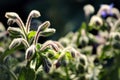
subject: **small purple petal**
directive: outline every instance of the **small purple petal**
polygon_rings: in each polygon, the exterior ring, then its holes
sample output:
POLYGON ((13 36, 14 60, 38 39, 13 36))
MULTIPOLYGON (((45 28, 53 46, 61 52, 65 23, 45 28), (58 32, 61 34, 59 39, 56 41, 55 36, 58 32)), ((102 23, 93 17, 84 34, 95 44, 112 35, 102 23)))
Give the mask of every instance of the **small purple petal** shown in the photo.
POLYGON ((114 5, 113 3, 109 5, 109 6, 111 10, 114 6, 114 5))
POLYGON ((102 17, 104 17, 104 19, 107 15, 108 14, 104 11, 101 12, 102 17))

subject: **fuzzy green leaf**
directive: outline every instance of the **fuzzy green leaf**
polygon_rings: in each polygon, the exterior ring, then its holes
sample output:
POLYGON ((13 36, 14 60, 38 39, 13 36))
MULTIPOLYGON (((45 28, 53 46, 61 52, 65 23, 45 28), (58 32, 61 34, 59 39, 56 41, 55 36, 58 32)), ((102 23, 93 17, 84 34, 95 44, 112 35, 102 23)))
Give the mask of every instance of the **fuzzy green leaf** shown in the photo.
POLYGON ((35 80, 35 71, 34 70, 29 68, 23 67, 19 75, 18 80, 35 80))
POLYGON ((36 32, 37 31, 30 31, 28 35, 28 39, 30 40, 35 36, 36 32))

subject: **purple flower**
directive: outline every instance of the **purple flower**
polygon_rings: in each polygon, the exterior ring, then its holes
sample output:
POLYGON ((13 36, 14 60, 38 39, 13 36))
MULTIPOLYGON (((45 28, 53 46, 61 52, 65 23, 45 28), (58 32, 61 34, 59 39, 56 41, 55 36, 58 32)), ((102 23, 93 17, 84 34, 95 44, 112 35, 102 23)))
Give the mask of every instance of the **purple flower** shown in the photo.
POLYGON ((100 14, 102 18, 105 18, 109 16, 113 16, 113 14, 112 10, 114 6, 113 2, 112 4, 108 5, 103 4, 105 5, 101 5, 101 7, 98 13, 99 14, 100 14))

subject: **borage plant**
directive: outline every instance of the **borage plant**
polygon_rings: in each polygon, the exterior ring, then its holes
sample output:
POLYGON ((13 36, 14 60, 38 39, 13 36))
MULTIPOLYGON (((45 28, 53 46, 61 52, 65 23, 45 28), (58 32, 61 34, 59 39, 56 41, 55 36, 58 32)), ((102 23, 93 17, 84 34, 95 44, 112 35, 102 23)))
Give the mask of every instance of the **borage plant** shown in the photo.
MULTIPOLYGON (((46 21, 40 25, 38 27, 37 31, 31 30, 30 27, 32 18, 36 18, 40 16, 40 15, 39 11, 35 10, 32 10, 30 13, 25 25, 17 13, 13 12, 7 12, 5 15, 6 18, 8 18, 8 24, 10 25, 14 23, 17 23, 19 27, 20 28, 12 27, 8 27, 8 31, 10 35, 13 39, 11 43, 10 44, 9 48, 10 50, 13 49, 15 50, 20 49, 24 49, 25 51, 24 66, 20 67, 20 68, 17 74, 14 70, 12 73, 14 77, 14 79, 23 80, 37 80, 42 78, 38 78, 42 75, 39 73, 44 71, 49 74, 50 73, 54 72, 55 69, 61 66, 63 61, 64 61, 65 64, 68 64, 69 61, 76 57, 79 57, 79 53, 73 48, 69 46, 70 47, 64 48, 59 42, 55 41, 49 40, 42 44, 37 42, 40 36, 44 36, 44 37, 52 35, 54 32, 55 34, 55 29, 51 28, 49 28, 50 24, 50 22, 48 21, 46 21), (15 75, 16 74, 18 75, 15 75)), ((68 71, 66 67, 66 74, 68 80, 69 78, 68 71)))

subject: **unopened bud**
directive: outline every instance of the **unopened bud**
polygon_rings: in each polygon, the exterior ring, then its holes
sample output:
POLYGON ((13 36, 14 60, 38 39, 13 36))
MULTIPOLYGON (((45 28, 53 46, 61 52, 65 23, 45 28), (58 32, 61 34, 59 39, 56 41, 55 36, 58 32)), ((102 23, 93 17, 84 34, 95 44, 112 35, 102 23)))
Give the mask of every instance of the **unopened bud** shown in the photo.
POLYGON ((34 17, 38 17, 41 16, 39 11, 35 10, 33 10, 30 12, 30 16, 34 17))
POLYGON ((47 29, 42 32, 40 32, 41 37, 42 36, 46 36, 44 37, 49 36, 54 34, 56 30, 52 28, 49 28, 47 29))
POLYGON ((120 33, 118 32, 111 32, 110 34, 110 38, 114 39, 119 41, 120 39, 120 33))
POLYGON ((8 23, 8 24, 12 24, 12 23, 16 22, 21 29, 25 32, 25 27, 23 22, 17 13, 13 12, 7 12, 5 15, 6 18, 9 18, 8 23))
POLYGON ((19 38, 15 39, 11 42, 11 43, 9 47, 9 49, 15 48, 16 47, 20 45, 22 41, 22 39, 17 39, 19 38))
POLYGON ((103 24, 103 23, 102 19, 98 16, 92 16, 92 18, 90 20, 89 26, 102 26, 103 24))
POLYGON ((11 36, 16 37, 20 37, 25 34, 21 31, 21 29, 20 28, 8 27, 8 32, 9 32, 11 36))
POLYGON ((0 22, 0 32, 6 31, 5 30, 5 29, 4 25, 0 22))
POLYGON ((41 16, 39 11, 35 10, 32 10, 29 15, 26 23, 26 32, 29 33, 31 22, 32 18, 36 18, 40 16, 41 16))
POLYGON ((8 18, 7 24, 9 25, 15 23, 15 20, 10 18, 9 20, 8 18))
POLYGON ((36 44, 38 40, 39 36, 48 36, 53 34, 54 32, 55 34, 55 29, 48 29, 48 28, 50 25, 49 21, 47 21, 45 22, 39 26, 37 32, 35 36, 34 41, 33 43, 36 44), (46 28, 47 28, 47 29, 46 30, 46 28))
POLYGON ((59 42, 65 47, 67 47, 69 45, 70 41, 70 39, 66 38, 60 38, 59 42))
POLYGON ((89 38, 86 36, 82 36, 81 38, 80 36, 79 43, 82 47, 83 46, 87 45, 89 42, 89 38))
POLYGON ((113 17, 117 18, 117 20, 120 16, 120 13, 118 9, 116 8, 112 8, 112 11, 111 11, 113 15, 113 17))
POLYGON ((113 48, 118 49, 120 49, 120 42, 116 41, 112 42, 112 44, 113 48))
POLYGON ((29 47, 29 45, 27 41, 25 39, 21 38, 17 38, 13 40, 10 45, 9 48, 10 49, 17 47, 21 44, 24 44, 25 47, 29 47))
POLYGON ((41 50, 44 50, 48 47, 52 47, 56 52, 59 51, 59 48, 57 44, 52 41, 49 41, 45 42, 41 48, 41 50))
POLYGON ((30 60, 31 60, 33 56, 35 53, 36 49, 35 45, 31 45, 26 51, 25 55, 25 59, 30 60))
POLYGON ((50 22, 49 21, 45 21, 45 22, 41 24, 38 28, 38 32, 43 31, 49 27, 50 26, 50 22))
POLYGON ((58 68, 61 66, 61 62, 58 60, 57 59, 54 63, 55 67, 58 68))
POLYGON ((73 48, 71 48, 70 51, 72 57, 75 58, 76 56, 77 51, 73 48))
POLYGON ((7 12, 5 15, 6 18, 17 19, 19 17, 17 13, 13 12, 7 12))
POLYGON ((87 5, 85 5, 83 9, 86 15, 87 16, 88 16, 93 13, 95 12, 93 11, 95 11, 93 6, 89 4, 87 5))
POLYGON ((45 58, 43 60, 43 67, 44 71, 48 73, 50 70, 51 64, 49 60, 45 58))

